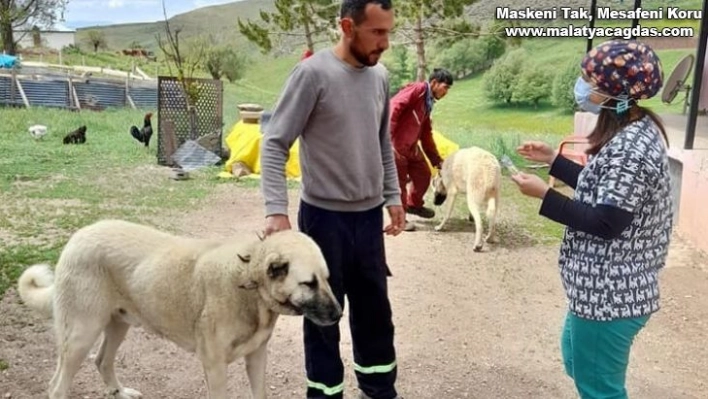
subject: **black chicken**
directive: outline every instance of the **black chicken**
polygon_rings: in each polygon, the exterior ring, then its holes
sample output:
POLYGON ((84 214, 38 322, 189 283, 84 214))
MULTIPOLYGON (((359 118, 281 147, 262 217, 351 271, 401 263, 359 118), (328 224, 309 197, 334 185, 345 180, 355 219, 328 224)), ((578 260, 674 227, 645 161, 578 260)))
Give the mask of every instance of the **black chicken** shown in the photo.
POLYGON ((152 113, 147 113, 144 118, 144 124, 141 130, 137 126, 132 126, 130 130, 131 134, 135 139, 144 144, 145 148, 149 148, 149 144, 153 131, 152 127, 151 122, 152 113))

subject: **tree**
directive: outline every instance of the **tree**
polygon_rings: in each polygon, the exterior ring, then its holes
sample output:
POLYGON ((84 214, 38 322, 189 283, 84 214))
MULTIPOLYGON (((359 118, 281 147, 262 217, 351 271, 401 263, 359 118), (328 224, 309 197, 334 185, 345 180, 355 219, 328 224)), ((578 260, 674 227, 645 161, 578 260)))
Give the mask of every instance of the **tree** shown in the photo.
POLYGON ((415 66, 410 63, 408 49, 402 45, 393 45, 389 54, 391 59, 386 61, 388 72, 389 70, 390 91, 389 95, 392 96, 395 94, 415 77, 415 66))
POLYGON ((521 103, 531 103, 536 109, 540 100, 548 98, 551 94, 553 75, 554 72, 537 64, 526 65, 519 76, 518 81, 513 93, 512 100, 521 103))
POLYGON ((227 80, 231 83, 235 82, 243 77, 245 68, 247 64, 247 58, 243 55, 233 50, 229 50, 224 56, 223 67, 223 73, 227 80))
POLYGON ((464 37, 476 37, 479 33, 478 28, 474 27, 463 18, 465 7, 474 3, 478 0, 409 0, 404 2, 400 2, 396 7, 397 31, 411 43, 415 44, 417 59, 417 80, 422 81, 426 79, 427 67, 425 48, 426 41, 443 38, 452 40, 464 37))
POLYGON ((33 47, 38 48, 42 47, 42 43, 41 30, 38 26, 33 26, 31 30, 32 35, 33 47))
POLYGON ((270 36, 287 36, 304 38, 305 44, 308 50, 313 51, 316 40, 322 35, 331 34, 335 31, 339 7, 339 2, 331 0, 274 0, 276 11, 270 12, 261 10, 260 14, 261 22, 254 22, 247 19, 244 23, 239 17, 238 22, 239 31, 249 40, 261 48, 264 53, 270 52, 273 48, 273 42, 270 36))
POLYGON ((527 54, 523 48, 519 48, 507 53, 496 61, 490 69, 484 74, 484 86, 485 92, 488 98, 493 101, 500 101, 506 103, 511 103, 515 89, 516 89, 519 76, 527 60, 527 54))
POLYGON ((521 25, 516 21, 511 20, 505 21, 495 20, 491 25, 489 29, 489 33, 494 36, 504 39, 511 47, 516 47, 518 48, 521 44, 522 40, 522 36, 510 36, 506 34, 506 28, 513 28, 518 27, 521 25))
POLYGON ((6 53, 12 55, 16 55, 17 45, 14 35, 14 30, 20 28, 27 30, 33 26, 38 26, 51 27, 59 18, 63 19, 63 13, 69 0, 0 0, 0 35, 2 42, 2 46, 6 53))
POLYGON ((93 48, 95 53, 97 52, 99 48, 105 48, 107 44, 104 32, 94 29, 87 32, 87 39, 93 48))
POLYGON ((214 80, 219 80, 224 76, 232 83, 243 76, 243 70, 246 64, 246 60, 244 56, 240 54, 230 47, 212 47, 207 52, 205 59, 205 67, 214 80))
POLYGON ((566 112, 573 112, 576 107, 576 103, 574 93, 574 86, 580 71, 579 62, 572 60, 567 62, 562 70, 555 77, 553 81, 552 94, 552 104, 566 112))

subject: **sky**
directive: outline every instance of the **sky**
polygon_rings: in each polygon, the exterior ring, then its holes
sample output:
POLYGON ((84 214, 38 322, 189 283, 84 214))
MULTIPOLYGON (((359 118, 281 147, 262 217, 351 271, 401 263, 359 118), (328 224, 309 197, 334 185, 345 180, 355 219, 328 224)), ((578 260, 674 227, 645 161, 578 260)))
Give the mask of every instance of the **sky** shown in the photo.
MULTIPOLYGON (((64 15, 65 21, 57 25, 75 29, 92 25, 104 25, 139 22, 153 22, 164 19, 162 5, 162 0, 70 0, 64 15)), ((234 0, 165 0, 168 17, 183 13, 201 7, 234 2, 234 0)))

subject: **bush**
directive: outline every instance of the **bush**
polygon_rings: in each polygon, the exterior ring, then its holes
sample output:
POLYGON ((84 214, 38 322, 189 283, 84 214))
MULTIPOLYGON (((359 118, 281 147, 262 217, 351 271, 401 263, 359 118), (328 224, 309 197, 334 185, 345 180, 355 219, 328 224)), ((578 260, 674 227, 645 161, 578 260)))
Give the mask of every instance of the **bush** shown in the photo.
POLYGON ((575 111, 576 105, 574 94, 574 85, 580 73, 580 69, 577 61, 568 61, 561 71, 556 76, 553 82, 552 92, 552 104, 566 112, 570 112, 571 113, 575 111))
POLYGON ((503 40, 493 36, 484 36, 479 38, 467 38, 456 41, 448 46, 444 46, 436 45, 433 50, 440 49, 436 52, 432 53, 435 61, 436 65, 447 68, 452 74, 458 78, 463 78, 467 76, 487 69, 492 65, 493 61, 503 55, 505 50, 505 43, 503 40))
POLYGON ((554 80, 552 71, 545 67, 538 64, 527 64, 516 81, 516 86, 513 91, 512 100, 516 102, 531 104, 536 108, 541 100, 549 98, 551 94, 554 80))
POLYGON ((519 48, 507 53, 496 61, 489 70, 484 74, 484 86, 487 98, 494 102, 512 103, 513 95, 516 89, 518 80, 525 63, 528 56, 526 52, 523 48, 519 48))
POLYGON ((223 76, 231 83, 240 79, 243 75, 244 69, 247 64, 246 56, 229 47, 213 47, 208 50, 204 62, 204 67, 214 80, 220 80, 223 76))

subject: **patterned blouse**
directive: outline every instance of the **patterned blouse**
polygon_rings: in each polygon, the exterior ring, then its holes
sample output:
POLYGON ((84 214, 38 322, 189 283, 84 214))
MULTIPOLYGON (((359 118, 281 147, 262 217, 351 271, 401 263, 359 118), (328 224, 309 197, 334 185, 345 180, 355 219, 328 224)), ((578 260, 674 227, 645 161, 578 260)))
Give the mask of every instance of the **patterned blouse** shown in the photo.
POLYGON ((606 239, 568 227, 565 232, 560 251, 559 263, 562 281, 568 298, 570 311, 579 317, 600 321, 649 315, 659 309, 659 299, 658 272, 665 265, 672 227, 673 209, 668 157, 661 133, 648 116, 625 127, 594 156, 589 161, 580 173, 573 200, 592 205, 611 205, 632 213, 634 217, 632 223, 617 238, 606 239))

